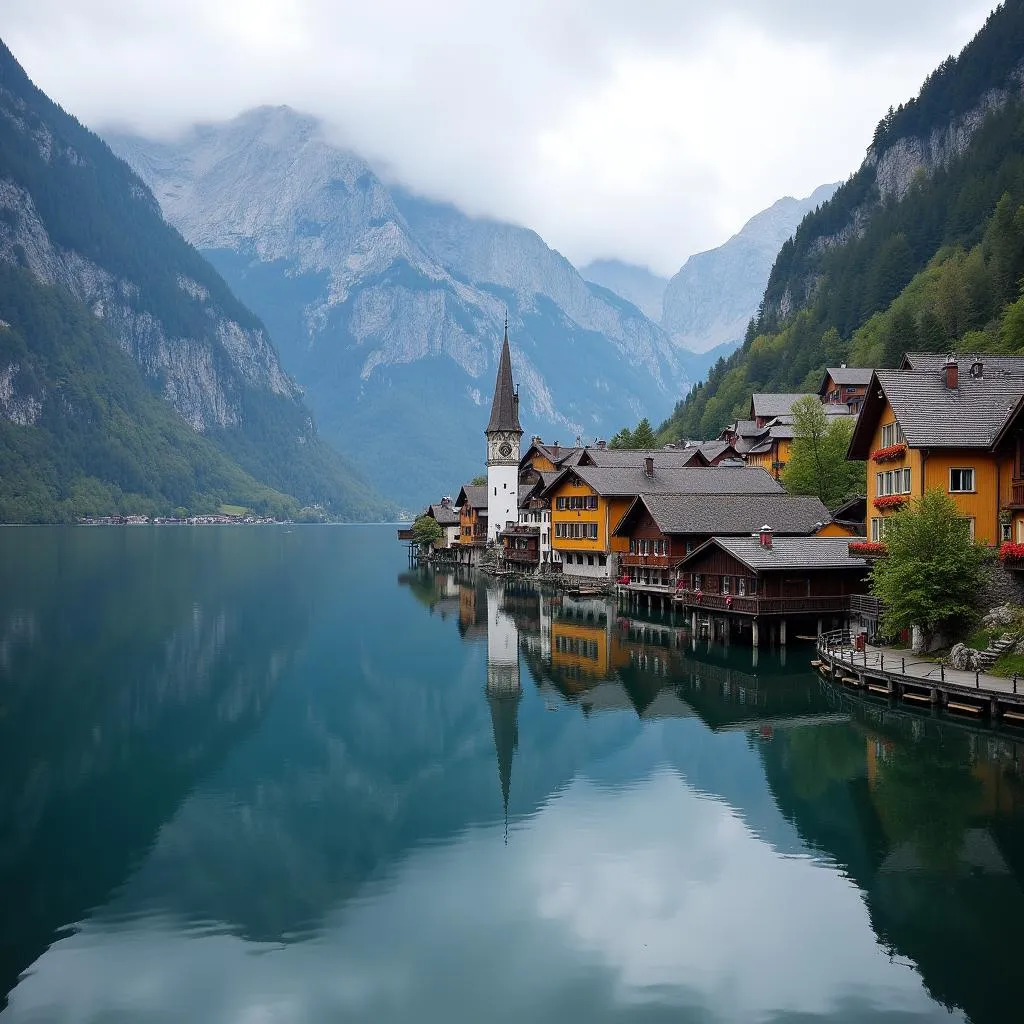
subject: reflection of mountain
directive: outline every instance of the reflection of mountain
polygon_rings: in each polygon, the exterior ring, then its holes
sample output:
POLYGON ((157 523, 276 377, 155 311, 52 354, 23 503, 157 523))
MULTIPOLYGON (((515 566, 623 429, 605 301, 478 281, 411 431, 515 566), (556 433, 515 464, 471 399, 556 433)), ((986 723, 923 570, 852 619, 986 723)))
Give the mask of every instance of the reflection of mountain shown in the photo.
POLYGON ((1004 1021, 1017 1001, 1018 953, 1017 922, 1024 911, 1024 835, 1019 814, 1024 796, 1019 778, 1008 773, 1016 745, 986 738, 985 749, 971 733, 906 715, 865 711, 858 729, 831 729, 785 734, 762 750, 767 779, 783 813, 795 822, 804 841, 832 856, 864 892, 875 933, 891 952, 915 962, 932 996, 948 1007, 961 1007, 975 1024, 1004 1021))
POLYGON ((0 534, 0 558, 7 583, 0 593, 0 621, 6 629, 0 656, 0 879, 0 984, 5 994, 20 971, 48 944, 55 929, 75 922, 118 884, 189 790, 262 715, 305 632, 319 577, 317 556, 292 572, 294 552, 265 533, 241 530, 99 530, 12 530, 0 534))

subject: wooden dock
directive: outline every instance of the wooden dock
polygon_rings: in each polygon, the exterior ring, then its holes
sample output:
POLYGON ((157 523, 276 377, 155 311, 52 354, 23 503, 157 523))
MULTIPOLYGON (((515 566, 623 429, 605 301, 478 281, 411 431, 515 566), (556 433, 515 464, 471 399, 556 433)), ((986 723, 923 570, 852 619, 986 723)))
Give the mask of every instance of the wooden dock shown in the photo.
POLYGON ((924 661, 904 651, 858 643, 848 631, 832 631, 817 638, 817 657, 812 665, 833 683, 861 691, 865 696, 911 707, 933 708, 951 716, 1019 729, 1024 727, 1024 681, 1005 679, 981 672, 954 670, 939 662, 924 661))

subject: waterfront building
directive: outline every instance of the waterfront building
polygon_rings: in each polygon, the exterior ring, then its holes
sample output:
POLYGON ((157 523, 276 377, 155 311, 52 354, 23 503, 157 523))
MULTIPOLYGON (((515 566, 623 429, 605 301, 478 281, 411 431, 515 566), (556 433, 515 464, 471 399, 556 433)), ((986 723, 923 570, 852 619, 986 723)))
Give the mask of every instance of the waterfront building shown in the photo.
POLYGON ((867 492, 868 540, 884 541, 887 518, 912 497, 937 487, 950 496, 964 517, 975 540, 992 545, 1009 540, 1024 544, 1024 357, 957 358, 940 354, 908 353, 900 369, 874 371, 848 452, 848 458, 868 461, 867 492))
POLYGON ((770 527, 751 537, 713 537, 679 561, 681 587, 675 600, 692 613, 695 625, 699 615, 726 616, 728 629, 750 630, 752 645, 759 645, 761 624, 770 623, 781 644, 787 643, 787 622, 803 622, 812 633, 841 624, 848 619, 851 596, 867 593, 867 560, 850 554, 847 537, 776 537, 770 527))
POLYGON ((545 490, 543 495, 551 501, 552 546, 560 555, 566 573, 605 580, 613 578, 617 573, 618 556, 628 551, 628 538, 614 536, 614 529, 638 494, 765 494, 782 492, 781 486, 764 470, 745 468, 696 468, 672 466, 672 451, 645 457, 642 466, 615 468, 577 465, 563 470, 545 490))
POLYGON ((449 548, 459 543, 461 535, 461 516, 458 508, 454 505, 450 496, 446 496, 438 503, 429 505, 425 511, 425 515, 435 520, 444 532, 443 538, 433 545, 437 548, 449 548))
POLYGON ((461 487, 455 503, 460 513, 460 532, 459 545, 463 547, 482 547, 486 545, 488 530, 488 488, 483 485, 466 484, 461 487))
POLYGON ((818 497, 775 492, 759 494, 640 494, 632 502, 613 530, 613 536, 624 539, 629 547, 619 558, 622 573, 634 584, 675 588, 676 568, 682 558, 714 536, 748 536, 759 531, 763 523, 776 524, 775 536, 816 534, 831 525, 831 516, 818 497))
POLYGON ((487 516, 486 539, 498 543, 502 529, 519 521, 519 482, 521 438, 523 433, 519 418, 519 397, 512 376, 507 320, 499 362, 491 413, 485 432, 487 440, 487 516))

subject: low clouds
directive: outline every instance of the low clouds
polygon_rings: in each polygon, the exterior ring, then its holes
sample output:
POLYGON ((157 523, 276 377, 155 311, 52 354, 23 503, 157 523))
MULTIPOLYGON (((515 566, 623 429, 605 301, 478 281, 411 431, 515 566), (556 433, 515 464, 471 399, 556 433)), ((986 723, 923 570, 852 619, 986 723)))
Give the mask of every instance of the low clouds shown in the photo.
POLYGON ((980 26, 991 3, 974 0, 867 0, 857 5, 823 4, 814 0, 724 0, 716 5, 675 0, 529 0, 509 6, 466 0, 383 0, 367 5, 316 0, 150 0, 140 5, 117 0, 4 0, 0 33, 37 84, 94 128, 113 124, 168 135, 194 121, 224 119, 256 104, 287 104, 325 119, 336 135, 410 187, 468 210, 527 224, 576 262, 613 255, 672 274, 690 253, 719 244, 751 215, 784 194, 808 194, 818 185, 853 172, 883 111, 916 92, 924 76, 949 53, 958 51, 980 26))

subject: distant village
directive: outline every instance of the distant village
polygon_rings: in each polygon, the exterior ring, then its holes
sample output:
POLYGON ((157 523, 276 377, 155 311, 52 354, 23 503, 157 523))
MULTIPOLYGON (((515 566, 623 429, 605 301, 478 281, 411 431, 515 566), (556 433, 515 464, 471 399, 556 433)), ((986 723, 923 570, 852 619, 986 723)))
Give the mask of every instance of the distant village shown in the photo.
POLYGON ((488 484, 467 484, 423 510, 443 531, 425 558, 481 567, 493 573, 535 576, 581 592, 615 593, 624 600, 725 618, 725 630, 746 633, 755 645, 766 627, 772 641, 785 643, 787 622, 812 634, 855 621, 874 633, 881 609, 868 592, 869 561, 883 552, 887 520, 912 497, 938 487, 951 497, 977 542, 1004 548, 1006 569, 1017 569, 1016 545, 1024 556, 1024 468, 1020 443, 1024 427, 1024 357, 959 358, 935 353, 907 353, 898 369, 828 368, 816 395, 828 417, 848 417, 854 428, 847 458, 868 463, 866 492, 831 510, 814 496, 787 493, 780 481, 794 442, 794 406, 804 394, 753 394, 747 417, 731 423, 716 439, 637 450, 611 449, 602 441, 565 445, 533 436, 521 451, 522 430, 506 331, 486 435, 488 484))

